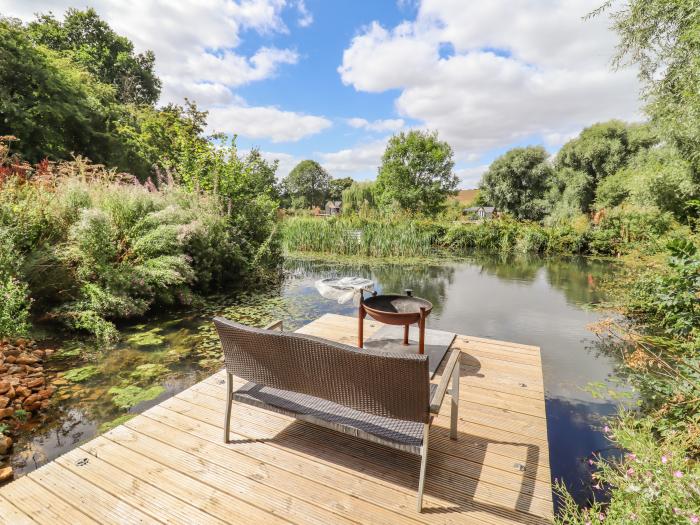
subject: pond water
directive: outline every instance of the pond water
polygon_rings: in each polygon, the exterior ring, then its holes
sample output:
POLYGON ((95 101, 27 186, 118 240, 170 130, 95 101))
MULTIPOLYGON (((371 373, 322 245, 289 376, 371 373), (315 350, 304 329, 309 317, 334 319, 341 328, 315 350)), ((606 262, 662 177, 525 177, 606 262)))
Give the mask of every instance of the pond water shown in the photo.
MULTIPOLYGON (((552 476, 563 479, 581 502, 590 494, 590 473, 587 461, 592 451, 605 451, 609 445, 601 431, 603 417, 616 411, 613 403, 595 398, 584 389, 591 382, 605 385, 613 381, 614 362, 598 351, 593 334, 585 327, 603 316, 589 307, 603 300, 599 287, 600 280, 610 276, 615 269, 610 261, 520 259, 506 260, 496 257, 476 256, 466 259, 410 264, 372 263, 343 263, 290 258, 285 263, 285 277, 276 287, 257 293, 236 291, 231 294, 207 298, 207 304, 185 312, 172 312, 121 327, 124 340, 115 348, 104 352, 85 339, 61 339, 60 349, 45 364, 58 388, 49 410, 38 420, 25 423, 10 460, 18 477, 152 405, 206 377, 221 367, 218 341, 209 320, 217 313, 245 323, 260 325, 275 319, 283 319, 287 328, 294 329, 328 312, 356 316, 356 307, 322 298, 313 285, 321 277, 356 275, 373 279, 379 291, 399 292, 412 287, 416 296, 427 298, 435 305, 427 326, 472 335, 540 346, 542 350, 552 476)), ((48 333, 57 341, 62 335, 48 333)))

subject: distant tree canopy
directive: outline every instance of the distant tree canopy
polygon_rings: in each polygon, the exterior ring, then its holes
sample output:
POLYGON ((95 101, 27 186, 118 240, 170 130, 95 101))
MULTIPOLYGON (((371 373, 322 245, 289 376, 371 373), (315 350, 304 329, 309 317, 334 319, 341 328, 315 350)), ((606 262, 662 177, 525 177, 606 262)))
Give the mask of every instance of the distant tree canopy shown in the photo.
POLYGON ((330 180, 328 198, 334 201, 337 201, 342 199, 343 192, 352 185, 353 185, 354 181, 351 177, 346 177, 342 178, 334 178, 330 180))
POLYGON ((75 62, 91 73, 101 82, 114 87, 117 100, 122 103, 146 104, 151 105, 156 103, 160 95, 161 81, 154 73, 155 57, 151 50, 141 54, 135 54, 133 44, 125 37, 118 35, 100 18, 93 8, 82 11, 73 8, 67 10, 63 22, 57 20, 52 13, 38 15, 37 19, 28 25, 28 34, 35 43, 68 56, 75 62))
POLYGON ((375 182, 354 182, 342 192, 342 196, 343 212, 359 212, 365 209, 369 210, 375 208, 375 182))
POLYGON ((397 205, 407 211, 433 215, 444 209, 447 196, 454 194, 459 180, 453 173, 454 162, 452 149, 447 142, 439 141, 437 132, 421 131, 411 131, 407 133, 402 132, 391 137, 384 152, 376 183, 376 197, 380 206, 390 208, 397 205))
POLYGON ((549 155, 543 147, 537 146, 522 148, 516 148, 507 152, 493 161, 488 170, 483 176, 480 186, 480 198, 496 207, 500 211, 507 212, 520 219, 531 220, 539 220, 545 215, 547 207, 544 199, 552 180, 553 169, 548 162, 549 155))
POLYGON ((292 206, 298 208, 306 208, 316 206, 322 207, 325 203, 329 192, 331 181, 331 177, 327 171, 317 162, 312 160, 303 160, 297 164, 289 174, 282 182, 283 191, 286 197, 291 200, 292 206))

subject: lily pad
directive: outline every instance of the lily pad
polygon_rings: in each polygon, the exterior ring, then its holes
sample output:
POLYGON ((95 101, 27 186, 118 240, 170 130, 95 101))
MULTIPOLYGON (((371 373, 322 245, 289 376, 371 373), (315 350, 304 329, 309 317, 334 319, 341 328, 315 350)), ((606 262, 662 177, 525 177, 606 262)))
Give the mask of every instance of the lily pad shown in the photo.
POLYGON ((99 429, 99 433, 103 433, 108 431, 122 424, 136 416, 138 414, 124 414, 119 416, 111 421, 105 422, 100 425, 99 429))
POLYGON ((138 365, 130 375, 132 379, 139 380, 148 380, 150 381, 166 374, 170 371, 166 366, 156 363, 148 363, 146 364, 138 365))
POLYGON ((113 395, 112 399, 112 403, 116 406, 122 409, 128 409, 142 402, 153 399, 165 392, 165 388, 159 385, 152 386, 147 388, 142 388, 135 385, 130 385, 123 387, 112 387, 108 392, 113 395))
POLYGON ((62 377, 67 380, 78 383, 83 382, 99 374, 100 372, 96 366, 92 365, 88 365, 88 366, 77 368, 72 369, 65 372, 62 377))
POLYGON ((162 330, 159 328, 155 328, 155 329, 145 332, 135 334, 127 338, 127 342, 132 345, 141 346, 158 346, 163 344, 165 340, 163 336, 159 334, 162 330))

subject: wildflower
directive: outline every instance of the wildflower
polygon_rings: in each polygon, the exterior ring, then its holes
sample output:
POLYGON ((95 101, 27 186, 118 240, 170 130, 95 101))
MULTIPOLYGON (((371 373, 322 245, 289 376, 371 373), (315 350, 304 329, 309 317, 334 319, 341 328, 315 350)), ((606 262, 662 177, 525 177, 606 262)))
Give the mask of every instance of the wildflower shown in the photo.
POLYGON ((606 425, 605 427, 604 425, 604 429, 603 429, 606 434, 610 432, 610 430, 609 426, 606 425))
POLYGON ((661 460, 662 464, 666 464, 668 461, 668 459, 666 455, 662 455, 661 460))
POLYGON ((589 465, 593 465, 594 463, 595 462, 591 459, 589 459, 588 462, 589 465))
POLYGON ((694 514, 690 516, 690 522, 694 524, 698 524, 700 522, 700 518, 696 515, 694 515, 694 514))
POLYGON ((601 512, 601 513, 598 514, 598 517, 600 521, 604 521, 605 517, 605 514, 601 512))
POLYGON ((634 474, 634 469, 630 467, 631 468, 628 468, 626 473, 629 477, 630 476, 634 474))
POLYGON ((683 473, 682 472, 677 470, 677 471, 674 472, 674 476, 677 478, 681 478, 683 477, 683 473))
POLYGON ((632 453, 629 453, 626 455, 628 459, 632 461, 636 460, 637 457, 636 454, 632 453))

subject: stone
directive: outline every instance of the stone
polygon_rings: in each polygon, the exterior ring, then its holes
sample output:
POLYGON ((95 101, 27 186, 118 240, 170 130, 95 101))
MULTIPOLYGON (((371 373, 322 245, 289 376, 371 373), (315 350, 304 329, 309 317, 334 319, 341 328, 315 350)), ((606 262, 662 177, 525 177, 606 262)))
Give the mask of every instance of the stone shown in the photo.
POLYGON ((13 476, 13 467, 9 466, 4 468, 0 469, 0 483, 4 482, 12 478, 13 476))
POLYGON ((19 349, 15 348, 8 348, 4 350, 4 353, 6 357, 11 356, 15 357, 19 355, 21 352, 19 349))
POLYGON ((9 390, 4 394, 4 395, 10 399, 14 399, 16 396, 16 392, 13 386, 10 386, 9 390))
POLYGON ((40 361, 37 357, 28 355, 29 354, 22 354, 16 358, 15 363, 25 365, 32 365, 40 361))
POLYGON ((40 397, 36 394, 32 394, 25 398, 22 404, 24 406, 31 410, 32 409, 27 407, 29 407, 39 402, 40 401, 40 397))
POLYGON ((1 436, 0 439, 0 455, 2 455, 6 454, 11 447, 13 443, 12 439, 8 436, 1 436))
POLYGON ((25 386, 17 386, 16 391, 18 397, 23 398, 27 397, 31 394, 31 390, 29 389, 25 386))
POLYGON ((7 381, 3 381, 0 381, 0 394, 5 394, 11 387, 10 383, 7 381))
POLYGON ((10 402, 10 398, 9 398, 6 396, 0 396, 0 408, 5 408, 10 402))
POLYGON ((45 382, 43 376, 38 378, 31 379, 27 382, 26 386, 29 388, 35 389, 35 388, 43 386, 45 382))
POLYGON ((45 357, 46 353, 46 351, 45 350, 37 349, 32 352, 34 356, 40 359, 42 359, 45 357))
POLYGON ((0 420, 5 418, 10 417, 14 414, 14 408, 10 407, 0 409, 0 420))
POLYGON ((6 357, 6 363, 14 364, 16 360, 16 357, 13 355, 9 355, 7 356, 6 357))

